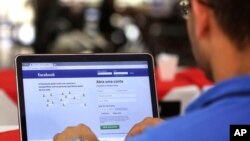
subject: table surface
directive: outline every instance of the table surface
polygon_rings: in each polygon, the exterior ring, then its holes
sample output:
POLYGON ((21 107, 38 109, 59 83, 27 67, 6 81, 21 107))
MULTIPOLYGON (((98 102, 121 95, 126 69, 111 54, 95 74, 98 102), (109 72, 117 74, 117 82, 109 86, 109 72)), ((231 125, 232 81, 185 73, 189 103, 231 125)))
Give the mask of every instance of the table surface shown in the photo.
POLYGON ((3 132, 15 130, 18 130, 19 128, 19 126, 17 125, 3 125, 5 126, 0 126, 0 133, 3 132))

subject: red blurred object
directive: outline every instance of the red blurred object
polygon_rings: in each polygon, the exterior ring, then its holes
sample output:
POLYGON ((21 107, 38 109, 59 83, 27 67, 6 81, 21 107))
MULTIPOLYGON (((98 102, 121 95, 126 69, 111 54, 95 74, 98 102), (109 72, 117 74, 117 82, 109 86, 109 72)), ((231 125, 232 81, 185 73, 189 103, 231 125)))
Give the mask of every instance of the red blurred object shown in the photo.
MULTIPOLYGON (((8 95, 9 98, 16 104, 17 104, 16 86, 15 71, 11 69, 9 70, 0 70, 0 89, 4 90, 8 95)), ((20 141, 19 130, 12 130, 14 131, 0 132, 0 141, 20 141)))
POLYGON ((15 130, 11 131, 5 132, 0 132, 0 141, 20 141, 19 130, 15 130))
POLYGON ((204 86, 208 86, 212 84, 213 83, 209 80, 207 78, 204 73, 204 72, 197 68, 187 68, 177 73, 174 80, 172 81, 162 81, 159 76, 158 69, 155 70, 156 76, 156 83, 158 95, 158 100, 161 101, 172 88, 180 87, 190 85, 195 85, 199 87, 201 90, 204 86))
POLYGON ((13 100, 13 102, 17 104, 17 97, 16 92, 17 94, 16 88, 16 84, 15 71, 11 69, 9 70, 0 70, 0 89, 4 90, 8 95, 11 100, 13 100))

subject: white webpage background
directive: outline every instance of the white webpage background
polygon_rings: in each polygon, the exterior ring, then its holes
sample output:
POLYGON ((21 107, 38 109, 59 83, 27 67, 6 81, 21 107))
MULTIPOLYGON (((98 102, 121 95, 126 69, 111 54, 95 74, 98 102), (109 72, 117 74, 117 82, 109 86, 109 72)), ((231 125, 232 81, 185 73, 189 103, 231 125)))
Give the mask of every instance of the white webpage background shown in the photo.
POLYGON ((67 126, 74 126, 83 123, 89 126, 99 138, 124 137, 125 135, 134 124, 149 116, 153 116, 152 111, 149 78, 147 77, 96 77, 94 78, 66 78, 44 79, 24 79, 24 86, 27 128, 28 140, 52 140, 55 134, 63 131, 67 126), (123 107, 124 111, 120 112, 120 114, 129 118, 124 121, 120 121, 100 123, 100 117, 105 109, 98 108, 98 105, 105 105, 105 103, 115 105, 115 107, 123 107), (104 81, 117 81, 121 80, 124 82, 117 85, 106 85, 96 84, 97 80, 104 81), (101 130, 100 125, 120 125, 120 130, 101 130), (46 88, 41 89, 41 84, 46 84, 46 83, 62 85, 70 85, 66 88, 62 87, 46 88), (117 92, 127 90, 130 95, 129 97, 123 97, 120 99, 114 96, 117 92), (75 95, 75 99, 80 99, 80 101, 74 102, 71 102, 75 95), (114 94, 109 95, 105 95, 106 92, 114 94), (62 99, 66 94, 67 98, 62 99), (72 83, 75 86, 70 87, 72 83), (99 96, 104 93, 101 97, 99 96), (54 103, 50 102, 54 101, 54 103))

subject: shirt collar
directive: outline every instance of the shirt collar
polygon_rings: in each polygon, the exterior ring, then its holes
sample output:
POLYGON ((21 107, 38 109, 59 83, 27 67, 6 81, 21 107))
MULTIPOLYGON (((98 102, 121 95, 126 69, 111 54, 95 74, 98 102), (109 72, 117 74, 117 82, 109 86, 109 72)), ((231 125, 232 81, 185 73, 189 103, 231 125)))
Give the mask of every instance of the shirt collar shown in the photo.
POLYGON ((207 91, 198 98, 197 100, 190 104, 186 110, 187 113, 197 110, 205 106, 206 106, 207 103, 211 103, 215 102, 222 97, 226 97, 232 94, 233 93, 240 93, 249 92, 250 94, 250 76, 242 76, 234 78, 233 78, 219 83, 209 90, 207 91))

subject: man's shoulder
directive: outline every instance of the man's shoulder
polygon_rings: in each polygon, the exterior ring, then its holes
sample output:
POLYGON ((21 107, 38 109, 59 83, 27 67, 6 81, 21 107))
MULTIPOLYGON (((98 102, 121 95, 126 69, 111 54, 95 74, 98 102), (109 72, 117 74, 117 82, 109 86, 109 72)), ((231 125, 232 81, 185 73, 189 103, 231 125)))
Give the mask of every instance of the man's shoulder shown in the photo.
POLYGON ((166 141, 164 140, 173 141, 180 141, 187 140, 198 141, 202 140, 205 141, 209 141, 213 140, 214 141, 229 140, 229 131, 230 125, 237 124, 245 124, 250 123, 250 111, 248 107, 250 103, 250 97, 241 99, 241 97, 237 97, 233 98, 222 100, 205 108, 204 108, 183 116, 169 120, 157 127, 149 129, 144 133, 145 137, 143 138, 153 139, 159 141, 166 141))

